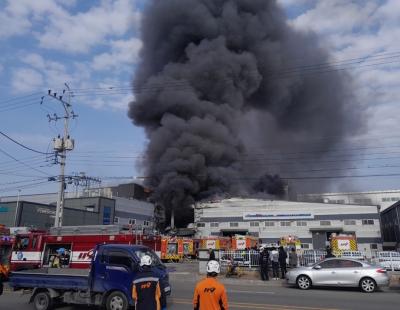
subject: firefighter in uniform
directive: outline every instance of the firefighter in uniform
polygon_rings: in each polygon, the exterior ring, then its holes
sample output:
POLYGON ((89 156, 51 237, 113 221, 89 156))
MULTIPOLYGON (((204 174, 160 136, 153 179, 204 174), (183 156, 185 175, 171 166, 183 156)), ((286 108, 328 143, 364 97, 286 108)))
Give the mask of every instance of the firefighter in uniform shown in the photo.
POLYGON ((166 310, 166 298, 164 290, 161 286, 159 277, 152 270, 151 266, 152 262, 152 258, 148 255, 141 256, 140 265, 140 269, 133 281, 132 293, 132 297, 135 302, 135 310, 166 310))
POLYGON ((224 285, 219 282, 216 278, 220 272, 220 266, 218 262, 214 260, 210 260, 207 265, 207 277, 199 282, 197 284, 194 292, 193 303, 194 310, 228 310, 228 304, 226 292, 224 285))

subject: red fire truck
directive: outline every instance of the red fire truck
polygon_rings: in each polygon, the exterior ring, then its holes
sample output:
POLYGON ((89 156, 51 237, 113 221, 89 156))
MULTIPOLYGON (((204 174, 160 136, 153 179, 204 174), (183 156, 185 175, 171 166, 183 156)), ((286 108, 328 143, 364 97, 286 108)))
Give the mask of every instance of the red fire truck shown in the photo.
POLYGON ((8 275, 9 269, 9 264, 11 253, 12 246, 14 241, 12 237, 10 235, 10 231, 4 225, 0 225, 0 278, 6 279, 8 275))
POLYGON ((119 244, 141 244, 149 247, 159 254, 161 247, 161 240, 159 236, 152 236, 140 234, 134 231, 124 229, 120 226, 116 225, 103 225, 99 226, 67 226, 59 228, 51 228, 50 232, 32 231, 16 234, 14 240, 10 264, 11 271, 47 267, 89 268, 90 261, 93 255, 93 249, 98 244, 114 243, 119 244))

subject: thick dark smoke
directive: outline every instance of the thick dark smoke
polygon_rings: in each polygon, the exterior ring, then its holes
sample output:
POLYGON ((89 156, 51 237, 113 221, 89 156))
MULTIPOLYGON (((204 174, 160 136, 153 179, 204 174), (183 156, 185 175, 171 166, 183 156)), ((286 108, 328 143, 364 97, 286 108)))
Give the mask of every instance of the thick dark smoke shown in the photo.
POLYGON ((130 104, 129 116, 135 124, 144 127, 149 140, 145 165, 145 173, 150 176, 149 183, 154 189, 154 198, 169 208, 181 209, 199 199, 226 193, 234 196, 250 194, 261 185, 263 192, 280 194, 284 183, 280 178, 264 176, 278 173, 284 177, 303 165, 299 159, 287 155, 310 151, 310 143, 323 140, 323 150, 313 154, 312 161, 318 163, 334 148, 342 144, 344 138, 360 127, 359 118, 355 118, 350 89, 351 82, 345 73, 336 71, 317 74, 309 74, 309 65, 330 62, 329 54, 319 46, 317 38, 312 34, 299 33, 289 26, 284 13, 274 0, 152 0, 146 10, 142 24, 143 49, 134 82, 135 101, 130 104))

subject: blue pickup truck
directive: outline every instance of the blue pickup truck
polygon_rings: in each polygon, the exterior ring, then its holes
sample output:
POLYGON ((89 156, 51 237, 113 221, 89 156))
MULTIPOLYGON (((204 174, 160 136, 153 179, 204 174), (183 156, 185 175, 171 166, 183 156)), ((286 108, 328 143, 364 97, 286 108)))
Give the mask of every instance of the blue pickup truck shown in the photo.
POLYGON ((15 290, 22 289, 29 289, 33 291, 30 299, 36 310, 48 310, 59 304, 75 304, 92 305, 104 307, 108 310, 125 310, 134 304, 131 293, 133 279, 139 267, 140 257, 148 253, 153 259, 153 268, 159 275, 161 287, 168 296, 171 291, 168 273, 165 267, 155 253, 147 247, 138 245, 105 244, 96 246, 90 269, 59 269, 49 268, 15 272, 11 272, 9 285, 15 290))

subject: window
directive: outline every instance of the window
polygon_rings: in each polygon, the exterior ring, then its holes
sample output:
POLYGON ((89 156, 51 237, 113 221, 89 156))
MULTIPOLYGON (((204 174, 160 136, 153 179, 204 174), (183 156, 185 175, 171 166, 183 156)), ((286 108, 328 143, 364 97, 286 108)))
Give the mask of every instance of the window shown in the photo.
POLYGON ((210 227, 214 228, 218 228, 219 227, 219 223, 215 222, 211 223, 210 222, 210 227))
POLYGON ((304 249, 309 249, 310 248, 310 244, 301 244, 301 248, 304 249))
POLYGON ((305 221, 297 221, 297 226, 307 226, 307 222, 305 221))
POLYGON ((344 225, 356 225, 356 220, 344 220, 344 225))
POLYGON ((136 219, 129 219, 129 225, 135 225, 136 223, 136 219))
POLYGON ((130 257, 129 257, 127 253, 120 251, 109 251, 108 254, 109 259, 109 263, 110 265, 114 265, 123 266, 129 269, 131 269, 132 265, 132 261, 130 257))
POLYGON ((320 226, 330 226, 331 225, 331 221, 320 221, 320 226))
POLYGON ((270 221, 266 221, 265 224, 266 227, 270 227, 275 226, 275 222, 270 221))
POLYGON ((114 219, 114 223, 117 224, 119 223, 119 217, 115 217, 114 219))
POLYGON ((392 196, 391 201, 396 201, 400 200, 399 197, 393 197, 392 196))
POLYGON ((146 226, 150 226, 150 222, 145 220, 144 219, 143 225, 146 226))
POLYGON ((374 220, 370 219, 364 219, 366 220, 362 220, 362 225, 374 225, 374 220))
POLYGON ((291 226, 291 222, 289 221, 282 221, 281 223, 280 221, 280 226, 291 226))
POLYGON ((259 222, 250 222, 250 227, 259 227, 259 222))
POLYGON ((376 244, 370 244, 371 251, 372 250, 377 250, 378 249, 378 245, 376 244))
POLYGON ((38 239, 37 235, 36 237, 35 235, 32 240, 32 248, 35 249, 38 239))
POLYGON ((239 223, 237 222, 231 222, 230 225, 230 227, 238 227, 239 225, 239 223))
POLYGON ((324 268, 337 268, 339 267, 339 263, 337 259, 332 259, 334 260, 329 260, 322 262, 316 265, 322 266, 320 267, 324 268))
POLYGON ((354 202, 355 204, 370 205, 372 204, 372 200, 368 198, 358 198, 354 199, 354 202))
POLYGON ((197 227, 205 227, 205 223, 203 223, 199 222, 201 223, 197 223, 197 227))
POLYGON ((386 197, 384 197, 383 199, 382 197, 382 202, 385 202, 390 201, 390 198, 386 197))
POLYGON ((351 260, 347 260, 341 259, 338 261, 340 268, 357 268, 362 267, 362 264, 351 260))
POLYGON ((135 253, 136 255, 139 259, 140 260, 142 256, 147 255, 149 255, 152 259, 152 266, 162 265, 160 264, 162 264, 159 258, 155 252, 149 249, 143 248, 142 249, 136 250, 135 253))

